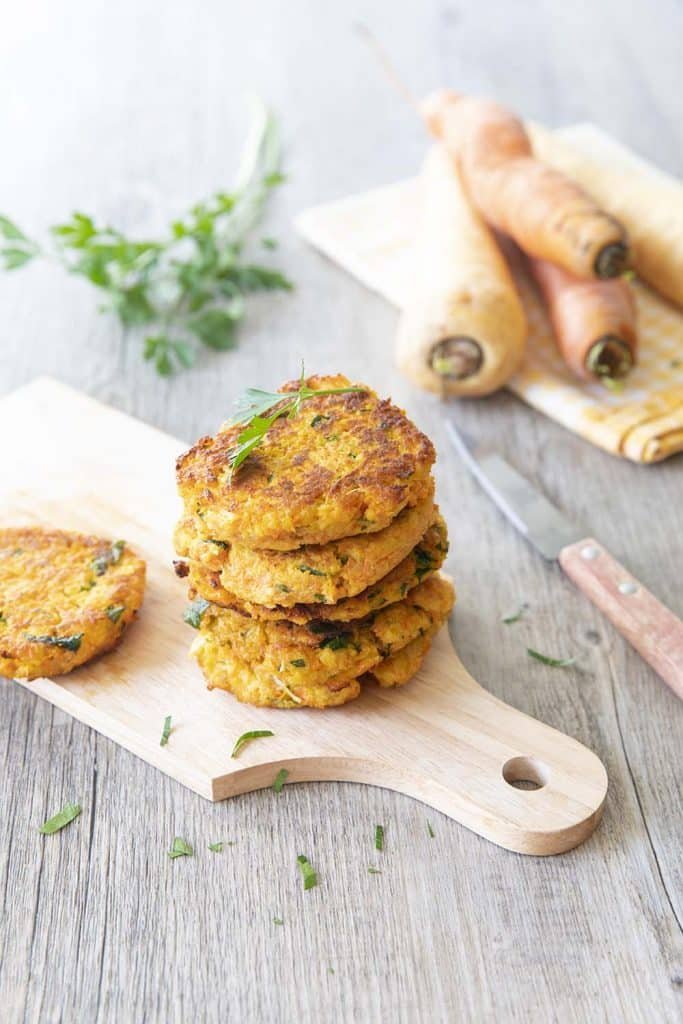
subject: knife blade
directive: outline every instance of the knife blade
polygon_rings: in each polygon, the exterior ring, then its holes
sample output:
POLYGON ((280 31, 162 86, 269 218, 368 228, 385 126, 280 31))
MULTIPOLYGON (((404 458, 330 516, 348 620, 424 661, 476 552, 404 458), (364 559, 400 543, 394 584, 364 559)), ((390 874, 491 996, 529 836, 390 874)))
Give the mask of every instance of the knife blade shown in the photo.
POLYGON ((566 574, 604 614, 679 697, 683 700, 683 622, 626 570, 604 547, 578 526, 574 524, 494 449, 469 437, 449 419, 447 429, 452 443, 472 473, 489 496, 512 523, 539 551, 547 560, 557 560, 566 574))

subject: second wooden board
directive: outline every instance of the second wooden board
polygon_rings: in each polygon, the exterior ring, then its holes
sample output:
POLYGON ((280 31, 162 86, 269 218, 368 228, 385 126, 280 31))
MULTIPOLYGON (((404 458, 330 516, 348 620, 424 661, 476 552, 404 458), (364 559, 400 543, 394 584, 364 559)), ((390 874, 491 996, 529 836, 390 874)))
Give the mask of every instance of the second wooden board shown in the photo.
POLYGON ((409 685, 391 691, 367 686, 358 700, 331 711, 266 709, 240 704, 228 693, 206 690, 200 671, 188 657, 192 631, 181 622, 186 593, 172 571, 171 533, 179 512, 172 467, 184 444, 50 380, 41 379, 0 401, 0 432, 17 440, 3 467, 1 514, 3 525, 32 523, 126 539, 148 561, 148 589, 143 609, 118 650, 58 680, 40 679, 22 685, 117 742, 208 799, 215 800, 270 786, 281 767, 288 771, 287 783, 323 780, 355 781, 388 787, 424 801, 501 846, 523 853, 546 855, 568 850, 588 837, 599 821, 607 788, 606 772, 597 757, 576 741, 500 702, 470 677, 458 659, 444 628, 420 672, 409 685), (230 755, 236 737, 251 729, 271 729, 275 735, 247 745, 235 760, 230 755), (173 725, 168 745, 159 746, 163 721, 170 714, 173 725))

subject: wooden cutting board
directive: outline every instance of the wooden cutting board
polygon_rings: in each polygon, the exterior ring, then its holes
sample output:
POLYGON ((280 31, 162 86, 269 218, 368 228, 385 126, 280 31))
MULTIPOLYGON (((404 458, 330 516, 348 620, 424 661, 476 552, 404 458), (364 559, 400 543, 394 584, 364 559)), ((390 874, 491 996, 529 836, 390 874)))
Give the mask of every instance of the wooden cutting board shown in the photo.
POLYGON ((355 781, 387 787, 424 801, 501 846, 523 853, 545 855, 566 851, 588 838, 600 819, 607 787, 606 772, 596 756, 576 741, 502 703, 479 686, 462 667, 444 627, 420 673, 409 685, 392 691, 369 686, 358 700, 331 711, 262 709, 240 704, 229 693, 206 690, 200 671, 187 654, 194 633, 182 621, 186 589, 173 573, 171 535, 179 510, 174 478, 174 460, 185 444, 49 379, 41 379, 0 400, 0 436, 13 442, 3 453, 0 518, 2 525, 40 524, 95 533, 129 542, 148 561, 148 588, 142 612, 118 650, 58 680, 42 679, 20 684, 107 736, 204 797, 214 801, 271 785, 280 767, 289 771, 288 782, 327 780, 355 781), (276 735, 247 745, 236 760, 229 757, 236 738, 251 729, 271 729, 276 735), (159 746, 166 715, 172 715, 173 729, 167 746, 159 746), (538 788, 517 788, 521 779, 538 788))

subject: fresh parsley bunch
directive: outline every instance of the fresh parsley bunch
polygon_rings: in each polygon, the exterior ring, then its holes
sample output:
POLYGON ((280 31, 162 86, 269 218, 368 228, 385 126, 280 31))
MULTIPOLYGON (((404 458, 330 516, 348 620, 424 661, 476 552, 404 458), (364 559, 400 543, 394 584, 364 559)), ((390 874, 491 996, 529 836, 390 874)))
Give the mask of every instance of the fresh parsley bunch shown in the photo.
MULTIPOLYGON (((235 347, 237 328, 245 314, 245 296, 256 291, 292 289, 289 280, 277 269, 245 260, 244 248, 261 217, 272 190, 284 180, 280 170, 281 152, 277 125, 270 111, 258 100, 234 191, 217 195, 192 207, 185 217, 172 223, 165 239, 134 241, 112 227, 100 227, 86 214, 75 212, 69 221, 51 228, 51 246, 45 249, 25 235, 12 221, 0 215, 0 266, 7 270, 17 269, 38 258, 53 258, 70 272, 84 277, 106 294, 107 301, 102 309, 115 312, 124 328, 144 328, 144 359, 151 360, 162 377, 193 365, 200 344, 221 352, 235 347)), ((273 239, 262 239, 264 248, 276 248, 273 239)))

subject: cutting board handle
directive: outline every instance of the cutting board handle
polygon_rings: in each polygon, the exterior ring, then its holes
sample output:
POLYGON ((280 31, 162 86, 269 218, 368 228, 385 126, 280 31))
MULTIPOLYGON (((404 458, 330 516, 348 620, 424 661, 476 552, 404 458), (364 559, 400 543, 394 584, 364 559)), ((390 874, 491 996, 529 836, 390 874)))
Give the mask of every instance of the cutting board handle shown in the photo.
POLYGON ((369 686, 359 699, 336 711, 327 712, 319 731, 324 732, 329 715, 343 719, 345 741, 331 757, 329 745, 313 739, 293 757, 266 761, 216 780, 215 799, 271 785, 276 769, 283 766, 289 773, 288 782, 324 780, 352 781, 384 786, 421 800, 502 847, 524 854, 545 855, 565 852, 587 839, 600 819, 607 789, 607 776, 601 761, 579 742, 503 703, 484 689, 463 668, 445 627, 436 639, 423 667, 408 685, 391 691, 369 686))

